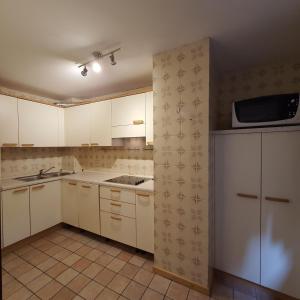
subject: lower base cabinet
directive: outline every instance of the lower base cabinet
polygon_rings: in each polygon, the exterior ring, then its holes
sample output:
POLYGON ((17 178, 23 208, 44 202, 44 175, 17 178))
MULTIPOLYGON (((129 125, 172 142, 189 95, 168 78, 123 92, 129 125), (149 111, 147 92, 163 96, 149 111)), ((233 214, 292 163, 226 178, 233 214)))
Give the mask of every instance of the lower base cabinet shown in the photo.
POLYGON ((32 235, 49 228, 61 222, 61 181, 54 181, 36 185, 30 186, 30 206, 31 228, 31 235, 32 235))
POLYGON ((74 181, 64 181, 63 179, 62 184, 62 221, 67 224, 71 225, 75 227, 79 227, 79 218, 78 197, 78 183, 74 181))
POLYGON ((30 225, 29 202, 29 187, 16 189, 4 191, 1 193, 2 197, 2 217, 3 239, 3 246, 6 247, 27 237, 30 236, 30 225))

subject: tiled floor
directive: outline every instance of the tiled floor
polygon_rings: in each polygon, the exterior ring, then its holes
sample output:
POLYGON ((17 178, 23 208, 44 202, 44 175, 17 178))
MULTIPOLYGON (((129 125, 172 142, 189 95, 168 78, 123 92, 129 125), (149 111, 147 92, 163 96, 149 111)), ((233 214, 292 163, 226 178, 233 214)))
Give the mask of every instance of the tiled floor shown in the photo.
MULTIPOLYGON (((182 300, 210 299, 209 298, 185 287, 153 273, 152 271, 153 259, 149 254, 137 255, 134 249, 101 239, 73 229, 61 228, 37 240, 3 256, 2 274, 3 278, 3 299, 56 299, 101 299, 105 300, 124 299, 136 300, 138 299, 151 300, 169 299, 182 300)), ((213 299, 232 299, 235 294, 232 289, 222 286, 216 286, 213 299)), ((234 299, 255 299, 244 294, 239 293, 234 299)))

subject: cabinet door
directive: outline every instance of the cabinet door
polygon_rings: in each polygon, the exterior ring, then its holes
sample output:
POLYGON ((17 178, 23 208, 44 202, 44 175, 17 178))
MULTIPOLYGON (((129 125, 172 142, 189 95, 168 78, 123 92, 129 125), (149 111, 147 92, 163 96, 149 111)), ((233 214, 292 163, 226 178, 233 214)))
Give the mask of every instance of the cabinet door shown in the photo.
POLYGON ((109 100, 107 101, 103 101, 89 104, 91 112, 90 127, 90 142, 92 146, 112 146, 111 127, 111 101, 109 100))
POLYGON ((18 102, 16 98, 11 97, 3 95, 0 95, 0 146, 18 146, 18 109, 17 104, 18 102))
POLYGON ((64 119, 64 109, 62 108, 57 108, 58 112, 58 146, 65 146, 65 136, 64 119))
POLYGON ((46 229, 51 227, 61 222, 61 181, 54 181, 36 185, 30 186, 30 195, 31 229, 31 234, 35 234, 46 229))
POLYGON ((73 181, 62 181, 62 221, 67 224, 77 227, 79 227, 79 223, 78 219, 79 217, 78 202, 78 183, 73 181))
POLYGON ((79 227, 88 231, 98 234, 100 234, 100 219, 99 196, 99 186, 90 184, 81 183, 79 187, 79 227))
POLYGON ((300 297, 300 287, 299 283, 300 273, 300 161, 299 157, 300 151, 300 131, 296 132, 282 132, 264 133, 262 136, 262 227, 261 231, 262 235, 261 241, 262 245, 261 252, 261 284, 267 287, 284 293, 299 299, 300 297))
POLYGON ((149 92, 147 93, 146 94, 146 144, 153 144, 153 92, 149 92))
POLYGON ((19 140, 20 145, 26 146, 27 145, 41 147, 54 146, 54 147, 58 146, 58 109, 55 107, 47 105, 29 101, 22 100, 18 100, 19 122, 19 140))
POLYGON ((88 146, 90 142, 90 105, 81 105, 79 106, 71 107, 65 109, 65 138, 67 146, 88 146))
POLYGON ((239 134, 217 135, 215 138, 215 245, 215 268, 256 283, 260 283, 260 197, 261 175, 261 134, 252 133, 254 134, 239 134))
POLYGON ((136 215, 137 237, 137 248, 144 250, 151 253, 154 253, 154 199, 153 194, 136 192, 136 215))
POLYGON ((18 188, 20 189, 8 190, 2 192, 2 210, 3 242, 5 247, 21 240, 29 236, 30 236, 29 197, 29 188, 18 188))

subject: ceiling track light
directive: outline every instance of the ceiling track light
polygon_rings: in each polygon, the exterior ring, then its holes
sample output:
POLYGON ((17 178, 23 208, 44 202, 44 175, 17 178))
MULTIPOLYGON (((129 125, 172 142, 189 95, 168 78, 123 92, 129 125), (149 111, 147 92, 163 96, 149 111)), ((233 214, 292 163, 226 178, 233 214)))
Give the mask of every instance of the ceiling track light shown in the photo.
POLYGON ((81 72, 81 75, 85 77, 85 75, 86 77, 88 72, 87 65, 92 64, 92 70, 93 68, 94 72, 99 73, 102 69, 100 62, 100 60, 107 56, 109 56, 111 64, 113 66, 117 64, 116 62, 114 53, 120 50, 122 48, 118 48, 104 54, 103 53, 99 51, 93 52, 94 59, 93 59, 78 66, 78 68, 83 68, 81 72))

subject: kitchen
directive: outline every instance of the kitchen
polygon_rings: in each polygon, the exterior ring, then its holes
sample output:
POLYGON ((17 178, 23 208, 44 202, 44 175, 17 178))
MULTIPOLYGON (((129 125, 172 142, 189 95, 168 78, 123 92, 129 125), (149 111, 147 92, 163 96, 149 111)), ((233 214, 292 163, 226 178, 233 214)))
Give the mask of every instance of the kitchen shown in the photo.
MULTIPOLYGON (((300 5, 294 1, 278 1, 266 15, 261 15, 260 2, 245 1, 250 14, 241 19, 232 18, 235 9, 241 9, 237 0, 219 10, 209 1, 151 3, 134 1, 121 11, 118 3, 92 0, 89 6, 79 1, 43 2, 32 0, 15 12, 16 1, 4 1, 1 16, 3 40, 0 79, 1 205, 2 299, 299 299, 299 242, 295 239, 299 225, 299 161, 296 156, 300 149, 299 56, 294 47, 277 47, 280 35, 289 34, 290 39, 299 44, 296 31, 289 28, 287 20, 299 17, 300 5), (249 30, 262 38, 269 36, 269 42, 247 52, 254 40, 243 33, 249 30), (173 30, 183 11, 188 22, 180 29, 181 37, 173 30), (267 27, 274 23, 279 12, 283 23, 276 34, 267 27), (230 33, 239 28, 233 43, 229 34, 221 30, 225 26, 230 33), (220 43, 224 43, 231 50, 227 53, 220 43), (153 25, 151 16, 156 16, 159 21, 153 25), (152 12, 146 18, 144 11, 152 12), (144 26, 136 26, 139 20, 144 26), (205 29, 207 23, 212 31, 205 29)), ((264 0, 264 5, 271 5, 271 0, 264 0)))

